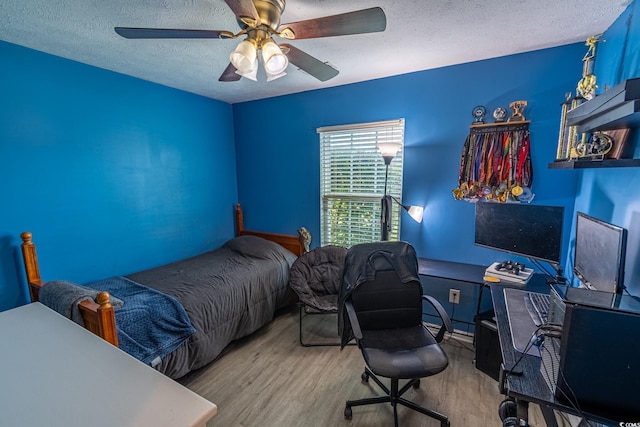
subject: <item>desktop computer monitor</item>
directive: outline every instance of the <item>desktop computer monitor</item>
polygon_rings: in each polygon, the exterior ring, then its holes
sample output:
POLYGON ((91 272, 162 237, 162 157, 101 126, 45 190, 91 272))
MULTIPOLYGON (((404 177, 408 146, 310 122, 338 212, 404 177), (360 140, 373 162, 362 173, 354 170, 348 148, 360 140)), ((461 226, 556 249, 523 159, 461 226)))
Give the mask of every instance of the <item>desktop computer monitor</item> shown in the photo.
POLYGON ((589 289, 607 292, 619 293, 623 290, 624 268, 626 252, 626 229, 582 213, 578 211, 576 221, 575 253, 573 272, 583 285, 589 289))
POLYGON ((475 245, 497 250, 529 258, 545 261, 555 265, 560 264, 564 213, 564 207, 511 203, 479 202, 476 205, 475 226, 475 245))

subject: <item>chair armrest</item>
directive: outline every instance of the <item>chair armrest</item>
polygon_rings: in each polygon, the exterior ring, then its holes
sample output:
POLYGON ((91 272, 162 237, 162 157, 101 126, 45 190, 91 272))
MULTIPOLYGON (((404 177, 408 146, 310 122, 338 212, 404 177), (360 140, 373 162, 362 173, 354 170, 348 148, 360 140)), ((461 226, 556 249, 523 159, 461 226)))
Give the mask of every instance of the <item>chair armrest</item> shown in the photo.
POLYGON ((344 304, 348 315, 352 330, 356 339, 359 340, 363 338, 362 332, 355 311, 354 307, 350 301, 346 301, 344 304))
POLYGON ((441 342, 444 336, 445 332, 453 333, 453 329, 451 321, 448 315, 441 304, 434 297, 427 295, 423 295, 422 298, 430 303, 436 310, 438 314, 442 321, 442 325, 438 333, 435 338, 437 342, 441 342))

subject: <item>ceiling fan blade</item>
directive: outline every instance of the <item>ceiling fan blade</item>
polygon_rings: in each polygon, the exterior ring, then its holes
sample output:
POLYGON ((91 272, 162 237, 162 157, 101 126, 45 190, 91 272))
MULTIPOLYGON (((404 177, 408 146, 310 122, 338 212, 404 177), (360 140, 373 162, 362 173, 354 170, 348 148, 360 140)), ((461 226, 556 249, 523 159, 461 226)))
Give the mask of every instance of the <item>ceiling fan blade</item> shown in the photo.
POLYGON ((252 27, 254 27, 260 24, 260 19, 258 13, 254 4, 252 0, 225 0, 225 2, 237 17, 246 24, 252 27))
POLYGON ((231 62, 228 65, 218 80, 222 82, 229 82, 236 81, 240 80, 243 77, 236 73, 236 69, 231 62))
POLYGON ((233 33, 227 31, 209 30, 170 29, 137 28, 123 27, 115 27, 114 29, 116 33, 125 38, 132 39, 166 39, 201 38, 212 39, 233 36, 233 33))
POLYGON ((290 50, 286 55, 289 60, 289 62, 321 81, 326 81, 338 75, 339 71, 297 48, 289 44, 284 43, 279 46, 290 50))
POLYGON ((314 38, 346 35, 367 33, 384 31, 386 27, 386 16, 383 10, 379 7, 378 7, 351 12, 281 25, 279 30, 289 28, 294 32, 296 40, 314 38))

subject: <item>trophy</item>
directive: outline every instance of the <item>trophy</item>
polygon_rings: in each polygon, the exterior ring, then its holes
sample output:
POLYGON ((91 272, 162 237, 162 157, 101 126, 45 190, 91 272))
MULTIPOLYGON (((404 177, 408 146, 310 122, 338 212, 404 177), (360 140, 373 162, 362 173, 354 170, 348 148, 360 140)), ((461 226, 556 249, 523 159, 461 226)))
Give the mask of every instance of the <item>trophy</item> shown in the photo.
POLYGON ((508 122, 513 122, 524 121, 525 117, 523 116, 522 112, 527 105, 527 101, 522 100, 520 101, 515 101, 509 104, 509 107, 513 110, 513 114, 512 115, 508 120, 508 122))
POLYGON ((495 123, 501 123, 505 121, 506 120, 507 110, 503 107, 499 107, 494 110, 493 114, 494 120, 495 118, 495 123))
POLYGON ((556 156, 556 160, 566 159, 569 155, 568 154, 568 149, 570 145, 567 135, 568 129, 566 116, 572 105, 572 97, 570 92, 565 94, 565 101, 561 105, 562 108, 560 122, 560 130, 556 156))
POLYGON ((610 135, 602 132, 594 132, 590 139, 584 139, 576 145, 576 151, 581 158, 589 158, 592 160, 603 160, 605 155, 612 149, 614 140, 610 135))
POLYGON ((598 34, 590 37, 587 39, 585 44, 588 48, 587 52, 583 58, 584 65, 583 66, 583 75, 577 86, 577 93, 583 98, 587 100, 593 99, 597 86, 596 81, 596 77, 593 73, 593 64, 595 60, 596 43, 598 42, 602 34, 598 34))
POLYGON ((486 113, 486 109, 484 106, 478 105, 472 110, 472 116, 474 119, 472 125, 483 124, 485 123, 484 118, 486 113))

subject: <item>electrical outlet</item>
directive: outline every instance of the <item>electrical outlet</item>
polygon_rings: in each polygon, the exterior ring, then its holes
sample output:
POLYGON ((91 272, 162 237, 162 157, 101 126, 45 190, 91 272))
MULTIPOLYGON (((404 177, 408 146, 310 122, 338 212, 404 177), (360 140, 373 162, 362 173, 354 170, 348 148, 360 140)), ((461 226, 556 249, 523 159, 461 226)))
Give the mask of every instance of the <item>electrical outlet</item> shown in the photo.
POLYGON ((456 304, 459 304, 460 296, 460 291, 456 289, 450 289, 449 298, 449 302, 456 304))

